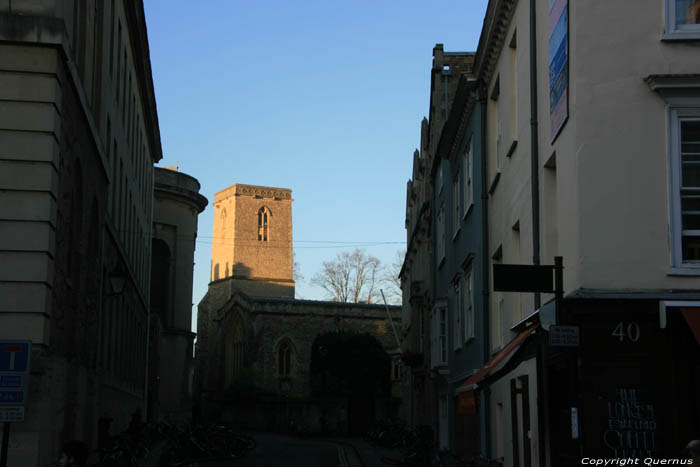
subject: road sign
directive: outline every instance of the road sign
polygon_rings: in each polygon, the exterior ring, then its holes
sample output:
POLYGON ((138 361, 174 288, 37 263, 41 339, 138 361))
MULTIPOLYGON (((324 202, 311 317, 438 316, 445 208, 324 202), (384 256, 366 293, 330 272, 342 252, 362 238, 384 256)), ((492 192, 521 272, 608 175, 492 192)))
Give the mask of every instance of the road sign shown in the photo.
POLYGON ((20 422, 24 421, 25 413, 24 406, 0 406, 0 422, 20 422))
POLYGON ((23 386, 23 375, 16 375, 12 374, 8 375, 2 374, 0 372, 0 389, 5 388, 15 388, 23 386))
POLYGON ((578 326, 568 325, 552 325, 549 330, 550 346, 569 347, 578 347, 580 343, 580 335, 578 326))
POLYGON ((531 265, 509 264, 494 264, 493 268, 494 280, 494 291, 525 292, 554 292, 554 266, 550 265, 531 265))
POLYGON ((18 388, 14 389, 10 389, 0 390, 0 404, 4 404, 17 405, 25 403, 25 393, 24 388, 18 388))
POLYGON ((26 341, 10 340, 8 341, 0 341, 0 372, 5 373, 11 372, 18 374, 25 374, 29 372, 30 366, 31 341, 26 341))

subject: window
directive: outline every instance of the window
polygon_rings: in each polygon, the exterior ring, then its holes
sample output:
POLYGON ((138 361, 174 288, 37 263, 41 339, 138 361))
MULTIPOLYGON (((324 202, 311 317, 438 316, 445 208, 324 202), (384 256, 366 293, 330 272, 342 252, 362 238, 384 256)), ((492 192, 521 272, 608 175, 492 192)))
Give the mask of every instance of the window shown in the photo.
POLYGON ((456 236, 460 229, 461 211, 462 210, 460 204, 461 199, 459 195, 460 183, 460 179, 458 175, 458 178, 454 180, 453 187, 452 199, 453 207, 453 238, 456 236))
POLYGON ((424 317, 423 312, 423 308, 419 309, 419 352, 422 354, 424 350, 424 323, 423 321, 424 317))
POLYGON ((471 270, 468 270, 465 274, 461 287, 462 293, 460 294, 463 301, 461 306, 463 329, 463 339, 465 343, 474 337, 474 303, 473 280, 473 275, 471 270))
POLYGON ((453 316, 452 328, 453 330, 453 345, 452 347, 455 351, 461 348, 464 339, 462 333, 463 329, 462 322, 462 310, 464 297, 463 292, 462 282, 458 279, 455 284, 456 295, 453 316))
POLYGON ((670 150, 672 202, 671 208, 672 218, 671 230, 672 246, 672 265, 676 267, 691 268, 700 268, 700 107, 694 108, 674 108, 670 109, 671 146, 670 150))
POLYGON ((473 203, 473 144, 471 140, 466 147, 463 157, 463 168, 464 172, 463 181, 463 214, 465 217, 473 203))
POLYGON ((392 380, 395 381, 400 381, 401 379, 402 373, 401 368, 402 370, 401 362, 400 358, 393 358, 392 361, 392 380))
POLYGON ((266 242, 269 240, 269 222, 270 212, 266 207, 262 207, 258 212, 258 240, 266 242))
POLYGON ((437 243, 436 249, 437 255, 436 254, 437 262, 438 267, 442 263, 445 257, 445 222, 444 203, 440 209, 438 213, 436 223, 437 221, 436 231, 437 235, 436 239, 437 243))
POLYGON ((440 166, 438 170, 437 179, 438 194, 442 192, 444 185, 444 178, 442 161, 439 162, 440 166))
POLYGON ((292 351, 289 343, 285 342, 280 345, 278 352, 278 373, 279 377, 291 377, 291 370, 292 358, 291 360, 292 351))
POLYGON ((442 366, 447 365, 447 354, 448 350, 447 345, 447 333, 448 329, 447 316, 447 308, 446 303, 443 302, 438 304, 433 311, 433 321, 432 325, 433 343, 432 349, 433 359, 433 366, 442 366))
POLYGON ((666 28, 665 33, 661 38, 668 39, 700 39, 700 0, 666 0, 666 28))

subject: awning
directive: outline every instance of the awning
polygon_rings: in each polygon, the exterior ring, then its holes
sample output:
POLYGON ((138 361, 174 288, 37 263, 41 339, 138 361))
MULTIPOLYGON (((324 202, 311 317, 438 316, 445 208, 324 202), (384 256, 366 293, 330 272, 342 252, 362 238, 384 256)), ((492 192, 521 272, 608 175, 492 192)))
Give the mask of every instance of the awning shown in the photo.
POLYGON ((690 328, 699 344, 700 344, 700 307, 688 307, 686 308, 680 308, 680 310, 690 328))
POLYGON ((478 384, 489 375, 492 371, 505 365, 512 355, 515 350, 519 348, 528 337, 539 327, 539 322, 522 331, 503 348, 494 355, 491 358, 486 364, 475 373, 469 377, 460 385, 456 388, 457 396, 457 405, 459 413, 476 413, 475 395, 474 391, 478 388, 478 384))

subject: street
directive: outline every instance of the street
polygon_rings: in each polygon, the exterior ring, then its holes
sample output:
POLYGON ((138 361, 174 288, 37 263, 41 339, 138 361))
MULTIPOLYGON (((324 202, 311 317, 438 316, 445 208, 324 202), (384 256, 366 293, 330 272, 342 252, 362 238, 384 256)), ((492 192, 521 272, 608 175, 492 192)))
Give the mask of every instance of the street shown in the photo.
POLYGON ((362 465, 352 447, 325 441, 313 440, 308 440, 271 434, 256 434, 255 439, 258 446, 244 458, 235 460, 200 462, 187 465, 194 467, 236 466, 256 467, 358 467, 362 465))

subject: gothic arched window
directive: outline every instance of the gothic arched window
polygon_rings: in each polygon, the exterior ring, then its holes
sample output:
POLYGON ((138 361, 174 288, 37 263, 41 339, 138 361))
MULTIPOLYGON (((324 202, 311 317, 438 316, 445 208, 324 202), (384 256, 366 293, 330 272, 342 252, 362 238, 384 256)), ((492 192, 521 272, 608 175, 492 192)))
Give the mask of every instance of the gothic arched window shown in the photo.
POLYGON ((262 207, 258 212, 258 240, 267 242, 269 238, 269 232, 270 212, 266 207, 262 207))
POLYGON ((278 375, 281 377, 287 377, 291 376, 292 349, 288 342, 285 342, 280 345, 278 352, 278 375))

